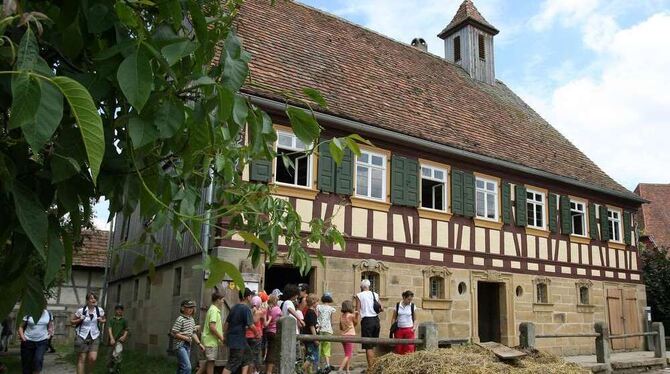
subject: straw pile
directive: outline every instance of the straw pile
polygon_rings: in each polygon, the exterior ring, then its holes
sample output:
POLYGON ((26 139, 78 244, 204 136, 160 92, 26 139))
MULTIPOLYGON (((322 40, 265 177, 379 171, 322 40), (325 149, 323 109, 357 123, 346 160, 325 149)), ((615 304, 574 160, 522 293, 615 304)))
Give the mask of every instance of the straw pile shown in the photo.
POLYGON ((378 358, 368 372, 370 374, 487 374, 497 373, 508 374, 545 374, 549 373, 572 374, 586 374, 591 373, 575 364, 568 363, 556 356, 534 350, 525 352, 529 355, 519 360, 506 362, 501 361, 492 353, 475 345, 470 345, 444 349, 440 349, 428 351, 420 351, 413 354, 405 355, 388 354, 378 358))

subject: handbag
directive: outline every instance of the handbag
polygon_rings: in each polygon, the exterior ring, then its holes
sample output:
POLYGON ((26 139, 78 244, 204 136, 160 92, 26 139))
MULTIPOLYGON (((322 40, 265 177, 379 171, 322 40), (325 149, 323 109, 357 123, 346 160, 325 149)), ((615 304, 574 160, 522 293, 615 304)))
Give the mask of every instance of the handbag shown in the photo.
POLYGON ((383 310, 382 306, 379 302, 375 296, 374 292, 371 291, 369 292, 372 292, 373 298, 373 310, 378 314, 382 312, 383 310))

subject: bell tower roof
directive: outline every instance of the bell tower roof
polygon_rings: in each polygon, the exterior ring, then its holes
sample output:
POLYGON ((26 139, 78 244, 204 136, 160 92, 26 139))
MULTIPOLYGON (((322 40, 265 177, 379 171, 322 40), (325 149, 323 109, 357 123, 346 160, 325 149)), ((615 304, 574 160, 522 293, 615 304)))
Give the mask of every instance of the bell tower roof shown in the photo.
POLYGON ((444 39, 458 30, 465 25, 470 24, 479 29, 492 35, 496 35, 500 32, 484 18, 474 5, 474 3, 470 0, 464 0, 458 9, 454 17, 451 21, 437 36, 444 39))

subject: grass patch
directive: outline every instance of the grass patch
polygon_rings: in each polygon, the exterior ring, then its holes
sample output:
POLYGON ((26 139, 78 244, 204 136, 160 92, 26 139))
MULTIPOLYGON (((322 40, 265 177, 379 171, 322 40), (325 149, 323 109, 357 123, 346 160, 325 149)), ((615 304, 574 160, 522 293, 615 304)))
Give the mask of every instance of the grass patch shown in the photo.
POLYGON ((6 373, 21 373, 22 371, 21 365, 20 356, 16 355, 6 355, 0 357, 0 364, 5 365, 6 369, 7 367, 6 373))
MULTIPOLYGON (((120 366, 120 372, 126 374, 162 374, 176 371, 177 363, 175 357, 158 356, 150 355, 137 351, 126 348, 123 352, 123 360, 120 366)), ((109 346, 100 346, 96 363, 93 374, 107 374, 107 363, 109 346)), ((70 347, 59 351, 64 354, 63 359, 75 365, 77 361, 77 356, 73 349, 72 344, 70 347)))

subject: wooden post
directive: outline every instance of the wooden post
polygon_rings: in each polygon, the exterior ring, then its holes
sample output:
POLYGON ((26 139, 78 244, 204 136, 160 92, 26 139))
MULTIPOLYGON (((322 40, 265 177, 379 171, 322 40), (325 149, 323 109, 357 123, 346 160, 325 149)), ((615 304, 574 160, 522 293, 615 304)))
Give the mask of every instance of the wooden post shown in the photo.
POLYGON ((520 346, 523 348, 535 348, 535 325, 531 322, 522 322, 519 327, 520 335, 520 346))
POLYGON ((296 336, 296 321, 293 317, 282 317, 278 320, 276 341, 280 344, 279 367, 279 374, 292 374, 295 372, 296 356, 296 347, 297 343, 296 336))
POLYGON ((652 322, 652 331, 657 332, 657 333, 654 337, 655 342, 654 353, 654 357, 659 358, 665 358, 666 350, 666 346, 664 329, 664 325, 660 322, 652 322))
POLYGON ((432 322, 424 322, 419 325, 419 339, 423 339, 423 344, 417 349, 421 350, 436 349, 438 348, 438 334, 437 325, 432 322))
POLYGON ((595 341, 596 349, 596 358, 598 363, 610 364, 610 347, 609 328, 605 322, 599 321, 594 324, 595 332, 599 334, 595 341))

